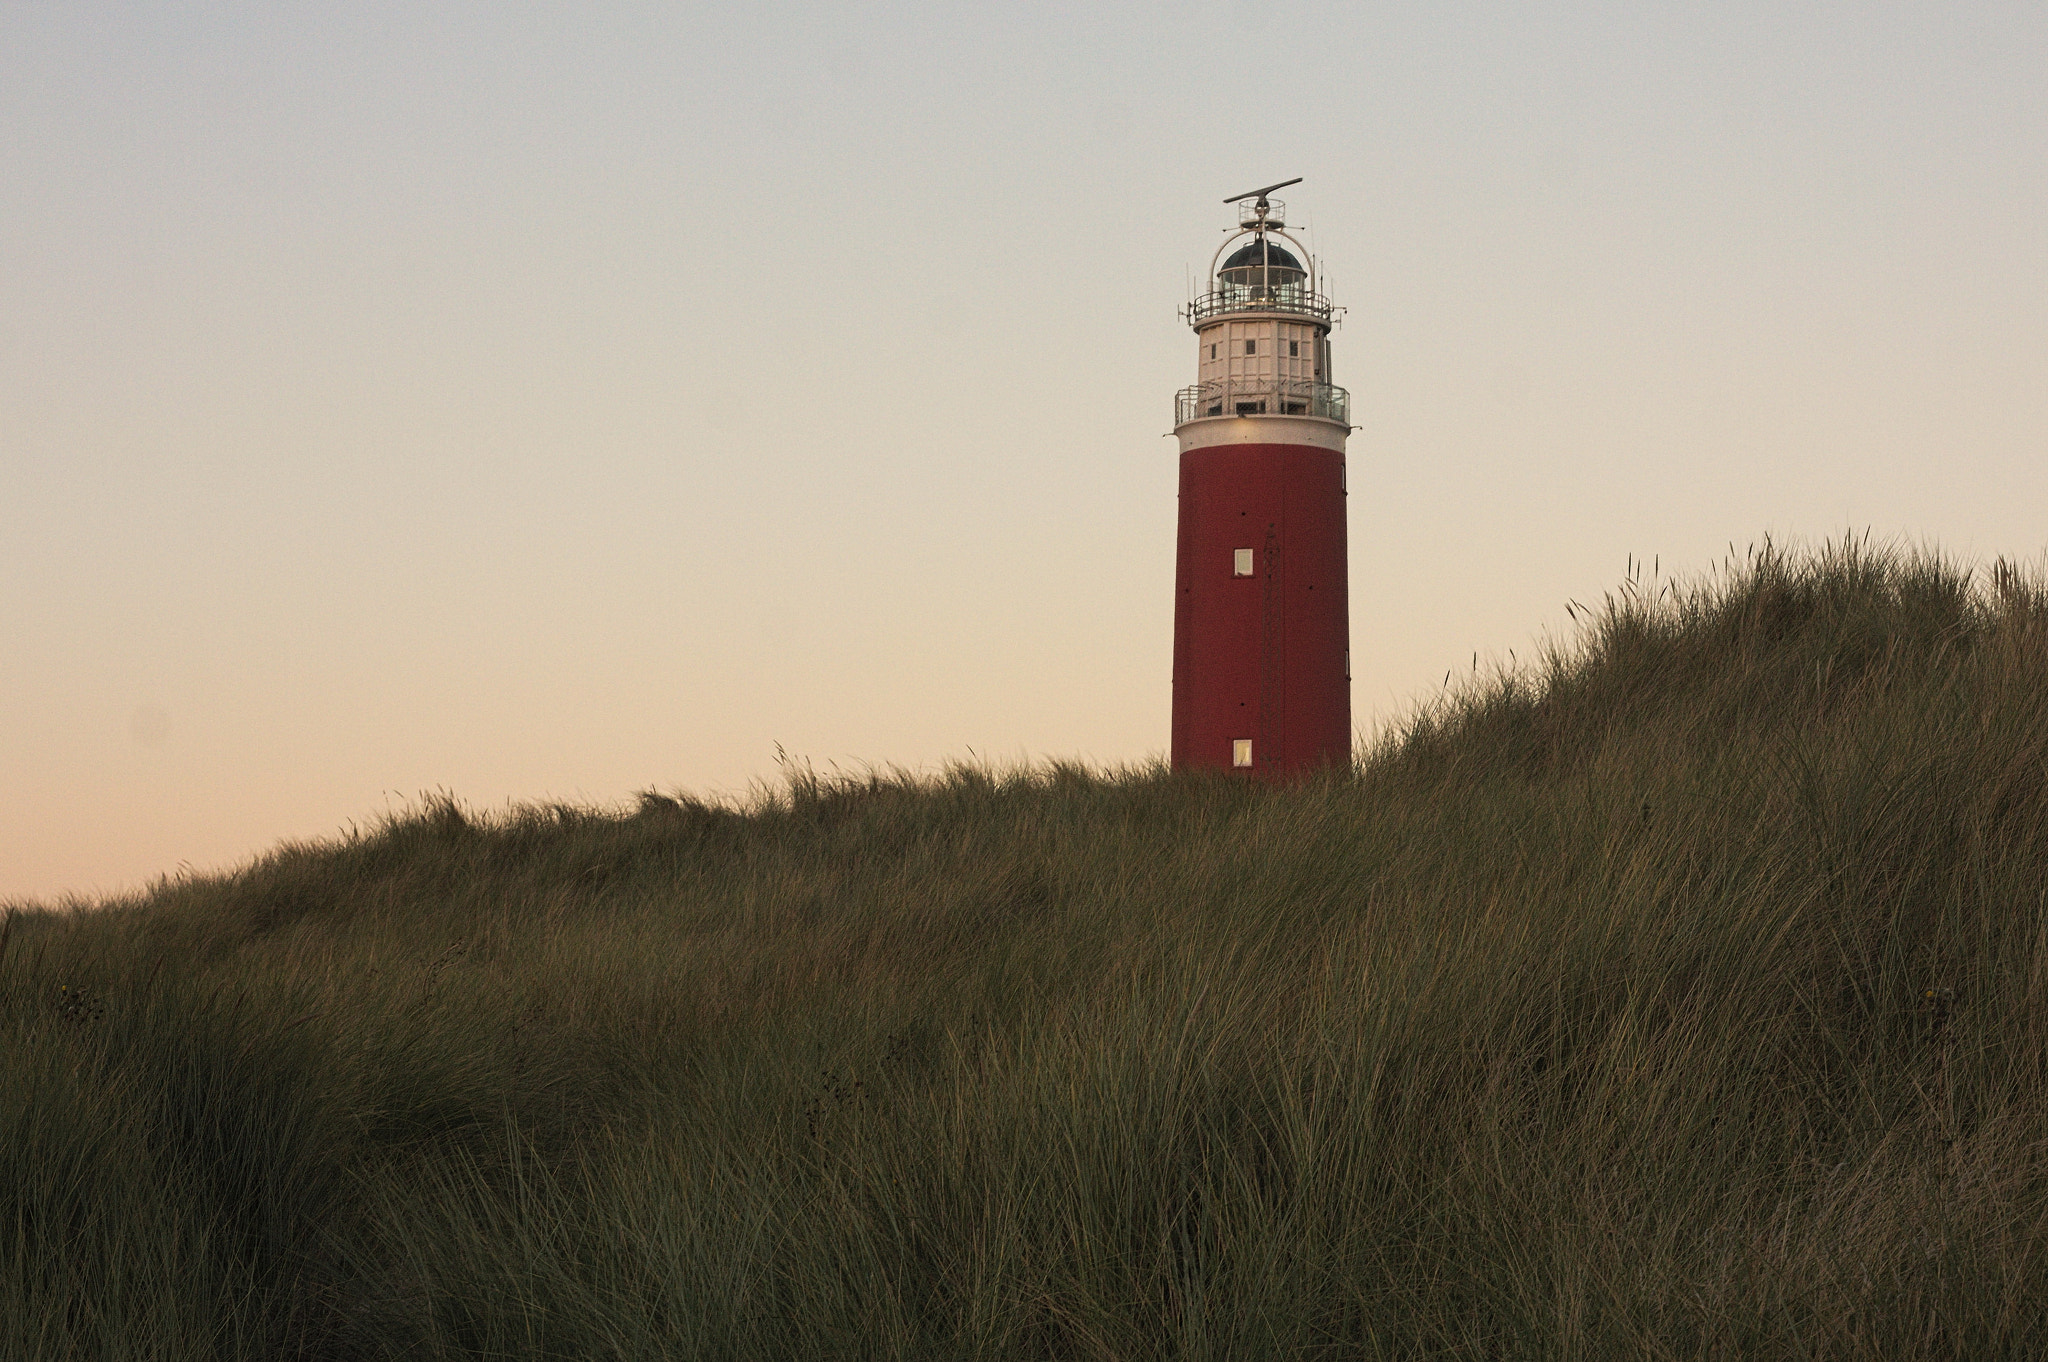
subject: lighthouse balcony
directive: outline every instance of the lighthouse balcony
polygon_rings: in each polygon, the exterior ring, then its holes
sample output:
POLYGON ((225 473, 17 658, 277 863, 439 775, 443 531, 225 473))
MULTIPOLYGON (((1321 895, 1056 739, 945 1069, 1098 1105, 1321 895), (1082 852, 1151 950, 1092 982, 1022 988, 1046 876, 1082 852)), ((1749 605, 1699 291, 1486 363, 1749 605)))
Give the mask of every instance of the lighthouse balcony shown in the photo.
POLYGON ((1309 380, 1278 378, 1251 379, 1217 380, 1181 389, 1176 396, 1176 426, 1201 418, 1255 416, 1299 416, 1316 417, 1348 425, 1349 391, 1333 385, 1309 380))
POLYGON ((1187 308, 1187 319, 1191 325, 1222 314, 1249 312, 1279 312, 1309 316, 1326 323, 1331 322, 1337 310, 1326 296, 1294 283, 1267 285, 1225 282, 1215 289, 1192 299, 1187 308))

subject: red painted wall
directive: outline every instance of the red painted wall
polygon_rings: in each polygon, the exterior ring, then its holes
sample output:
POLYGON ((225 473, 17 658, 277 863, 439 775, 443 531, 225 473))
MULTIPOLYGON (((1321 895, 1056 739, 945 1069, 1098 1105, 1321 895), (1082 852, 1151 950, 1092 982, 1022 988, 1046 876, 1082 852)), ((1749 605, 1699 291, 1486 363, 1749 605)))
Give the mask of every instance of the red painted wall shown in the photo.
POLYGON ((1282 778, 1351 759, 1350 691, 1345 658, 1348 641, 1346 522, 1342 453, 1300 445, 1234 444, 1189 450, 1181 455, 1180 476, 1171 761, 1174 768, 1231 768, 1233 739, 1252 738, 1255 777, 1282 778), (1254 549, 1254 575, 1234 577, 1234 550, 1254 549))

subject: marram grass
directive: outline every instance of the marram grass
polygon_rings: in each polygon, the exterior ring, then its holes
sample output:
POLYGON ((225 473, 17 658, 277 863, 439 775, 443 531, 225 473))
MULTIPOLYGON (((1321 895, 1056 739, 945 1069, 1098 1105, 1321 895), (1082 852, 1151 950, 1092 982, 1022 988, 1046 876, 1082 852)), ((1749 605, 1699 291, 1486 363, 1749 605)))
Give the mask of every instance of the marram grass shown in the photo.
POLYGON ((1767 551, 1693 587, 1628 585, 1535 667, 1474 676, 1338 774, 1285 790, 1139 771, 953 769, 939 778, 799 776, 741 808, 649 793, 633 813, 533 807, 485 818, 442 798, 372 829, 105 905, 12 912, 0 955, 0 1354, 10 1358, 1340 1359, 2017 1358, 2048 1356, 2048 598, 2038 580, 1849 543, 1799 556, 1767 551))

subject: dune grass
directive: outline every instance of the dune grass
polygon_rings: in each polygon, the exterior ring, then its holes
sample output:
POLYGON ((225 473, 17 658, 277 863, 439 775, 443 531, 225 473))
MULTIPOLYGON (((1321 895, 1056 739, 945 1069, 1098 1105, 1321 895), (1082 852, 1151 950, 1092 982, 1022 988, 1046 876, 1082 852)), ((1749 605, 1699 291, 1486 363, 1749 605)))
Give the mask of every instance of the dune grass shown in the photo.
POLYGON ((794 778, 739 808, 650 793, 629 813, 547 806, 485 817, 442 797, 366 830, 87 910, 17 907, 0 947, 0 1355, 12 1358, 2028 1358, 2048 1347, 2048 591, 2034 578, 1850 542, 1796 556, 1767 550, 1690 586, 1627 584, 1535 665, 1475 675, 1335 775, 1277 790, 1220 778, 1072 768, 794 778))

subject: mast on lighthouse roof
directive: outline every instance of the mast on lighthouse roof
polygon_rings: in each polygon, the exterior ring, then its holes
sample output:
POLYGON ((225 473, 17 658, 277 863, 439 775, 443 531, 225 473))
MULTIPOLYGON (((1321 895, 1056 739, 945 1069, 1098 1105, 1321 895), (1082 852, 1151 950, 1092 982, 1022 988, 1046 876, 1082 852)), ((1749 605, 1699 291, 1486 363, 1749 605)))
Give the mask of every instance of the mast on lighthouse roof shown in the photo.
POLYGON ((1183 313, 1198 338, 1198 382, 1175 395, 1180 474, 1172 755, 1174 767, 1216 767, 1262 777, 1284 777, 1351 760, 1344 450, 1349 430, 1349 394, 1332 383, 1328 336, 1340 313, 1320 291, 1315 258, 1285 229, 1285 205, 1269 196, 1298 178, 1224 200, 1239 205, 1239 222, 1212 259, 1204 288, 1183 313))

